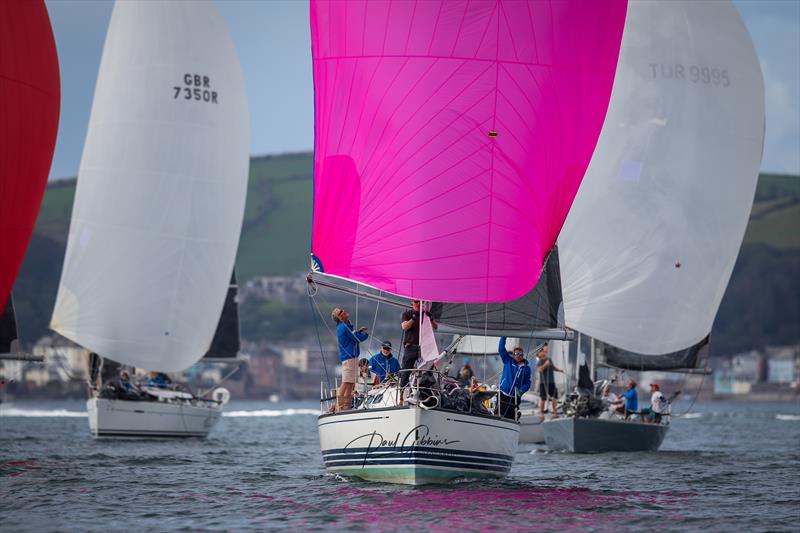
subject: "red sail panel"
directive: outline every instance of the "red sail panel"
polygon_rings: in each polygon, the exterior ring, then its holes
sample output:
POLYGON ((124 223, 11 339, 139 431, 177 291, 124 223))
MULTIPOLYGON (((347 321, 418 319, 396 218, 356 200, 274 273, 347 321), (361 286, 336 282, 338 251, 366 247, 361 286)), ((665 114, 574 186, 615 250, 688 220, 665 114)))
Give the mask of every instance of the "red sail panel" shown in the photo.
POLYGON ((24 257, 40 207, 51 164, 57 133, 60 104, 60 83, 58 61, 54 38, 44 0, 3 0, 0 4, 0 310, 4 306, 24 257))

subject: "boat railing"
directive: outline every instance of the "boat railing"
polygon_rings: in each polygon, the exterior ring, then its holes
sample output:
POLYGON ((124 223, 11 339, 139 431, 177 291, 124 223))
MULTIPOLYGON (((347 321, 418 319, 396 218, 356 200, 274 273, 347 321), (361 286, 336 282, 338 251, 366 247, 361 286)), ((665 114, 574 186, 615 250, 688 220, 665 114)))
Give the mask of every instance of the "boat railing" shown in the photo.
MULTIPOLYGON (((419 368, 399 370, 395 375, 389 375, 386 380, 370 390, 369 396, 378 397, 385 401, 387 392, 393 395, 388 403, 382 402, 384 406, 418 405, 421 409, 432 409, 442 405, 442 398, 447 392, 443 385, 443 379, 449 377, 449 373, 434 369, 419 368), (404 373, 412 375, 408 386, 401 388, 399 376, 404 373), (421 385, 421 377, 426 374, 434 376, 434 382, 430 385, 421 385)), ((500 397, 500 390, 482 390, 480 395, 470 394, 468 399, 467 412, 473 412, 477 401, 484 406, 482 414, 502 419, 500 397)), ((339 385, 337 379, 332 387, 327 386, 323 380, 320 384, 320 407, 322 413, 331 413, 337 402, 339 385)), ((358 405, 354 402, 352 409, 365 409, 376 407, 376 402, 370 402, 368 397, 358 405)), ((515 410, 515 418, 519 419, 519 405, 515 410)))

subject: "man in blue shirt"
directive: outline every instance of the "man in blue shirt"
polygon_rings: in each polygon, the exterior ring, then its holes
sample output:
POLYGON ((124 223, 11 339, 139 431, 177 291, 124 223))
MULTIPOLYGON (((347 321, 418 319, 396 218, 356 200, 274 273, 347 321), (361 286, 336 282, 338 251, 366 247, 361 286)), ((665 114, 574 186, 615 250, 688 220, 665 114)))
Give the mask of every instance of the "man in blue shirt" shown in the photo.
POLYGON ((506 349, 506 337, 500 337, 498 350, 504 366, 500 383, 500 390, 498 412, 504 418, 516 419, 516 411, 519 399, 531 387, 531 370, 520 346, 513 349, 513 357, 506 349))
POLYGON ((381 346, 381 353, 375 354, 370 360, 370 368, 378 377, 381 383, 387 380, 387 374, 390 379, 396 379, 396 375, 400 368, 400 362, 392 355, 392 343, 388 340, 384 340, 381 346))
POLYGON ((171 379, 164 373, 155 371, 151 371, 146 385, 150 387, 165 388, 172 383, 171 379))
POLYGON ((627 381, 626 391, 622 396, 624 403, 624 405, 620 399, 620 404, 617 408, 617 412, 623 415, 627 418, 630 414, 638 413, 638 395, 636 390, 637 384, 635 380, 632 378, 627 381))
POLYGON ((357 363, 360 353, 359 343, 368 338, 367 328, 363 327, 355 331, 349 320, 349 315, 344 309, 336 308, 331 312, 331 317, 337 325, 337 337, 340 360, 342 364, 342 383, 337 394, 336 412, 352 408, 353 394, 355 388, 357 369, 357 363))

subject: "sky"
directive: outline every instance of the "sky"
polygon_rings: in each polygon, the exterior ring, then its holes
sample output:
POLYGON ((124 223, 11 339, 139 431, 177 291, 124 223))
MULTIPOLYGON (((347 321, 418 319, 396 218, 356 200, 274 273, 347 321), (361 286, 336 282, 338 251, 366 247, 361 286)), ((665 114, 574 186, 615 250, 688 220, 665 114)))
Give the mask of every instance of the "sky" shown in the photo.
MULTIPOLYGON (((237 49, 246 81, 251 120, 251 154, 258 155, 312 150, 313 146, 313 95, 308 4, 302 0, 217 0, 216 5, 226 22, 237 49)), ((767 124, 762 171, 800 175, 800 0, 734 0, 752 37, 760 60, 765 81, 767 124)), ((58 138, 50 179, 77 175, 89 118, 97 73, 113 2, 102 0, 46 0, 57 44, 61 72, 62 102, 58 138)))

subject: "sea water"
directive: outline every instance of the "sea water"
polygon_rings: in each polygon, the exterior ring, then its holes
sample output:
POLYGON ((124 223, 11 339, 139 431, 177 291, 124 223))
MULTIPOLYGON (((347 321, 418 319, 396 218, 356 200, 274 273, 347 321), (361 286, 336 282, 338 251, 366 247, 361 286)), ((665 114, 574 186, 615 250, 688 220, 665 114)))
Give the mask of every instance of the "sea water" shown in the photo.
POLYGON ((320 454, 314 403, 233 402, 226 407, 226 414, 206 440, 95 440, 90 437, 83 402, 24 402, 0 405, 0 531, 80 531, 268 530, 323 531, 347 528, 370 531, 644 531, 800 531, 800 403, 713 402, 676 405, 677 416, 659 452, 580 455, 548 451, 542 446, 522 445, 518 452, 509 478, 495 481, 466 481, 444 486, 411 487, 346 480, 324 472, 320 454))

